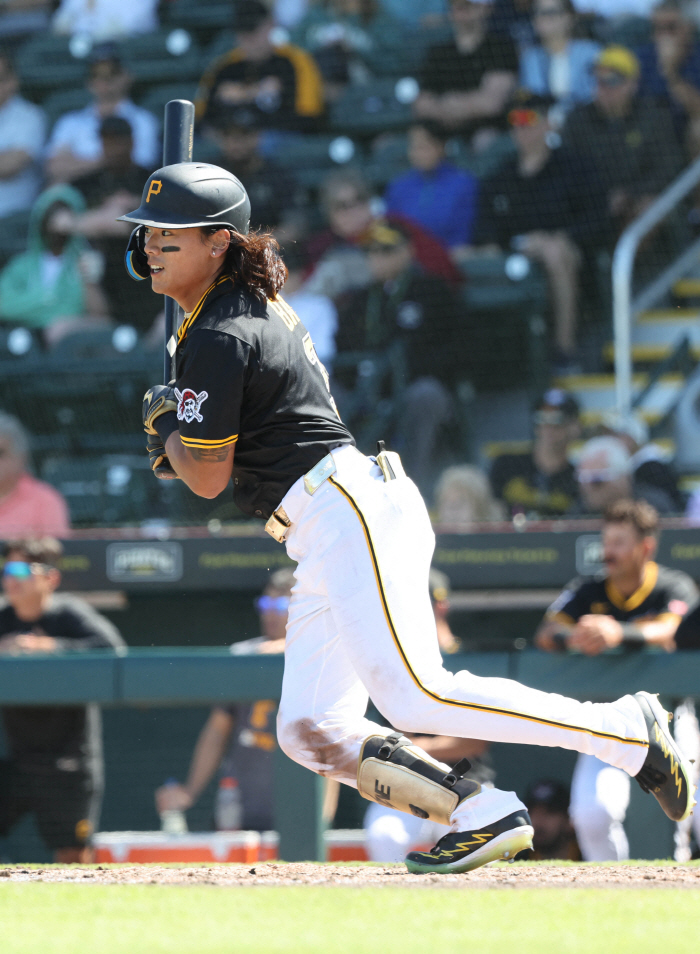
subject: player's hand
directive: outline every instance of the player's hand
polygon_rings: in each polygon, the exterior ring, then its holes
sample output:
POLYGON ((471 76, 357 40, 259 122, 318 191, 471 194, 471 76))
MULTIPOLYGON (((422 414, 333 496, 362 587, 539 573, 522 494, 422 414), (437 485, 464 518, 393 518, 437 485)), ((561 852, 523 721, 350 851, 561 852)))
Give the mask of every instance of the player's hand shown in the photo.
POLYGON ((144 396, 142 408, 142 416, 144 429, 148 435, 157 436, 157 432, 154 426, 154 422, 160 415, 171 412, 177 412, 178 402, 174 389, 166 385, 157 385, 150 388, 144 396))
POLYGON ((183 811, 189 809, 192 805, 194 800, 185 786, 178 784, 174 784, 162 786, 155 791, 155 801, 157 810, 159 813, 170 810, 183 811))
POLYGON ((619 646, 623 640, 623 632, 621 624, 610 616, 590 614, 580 618, 569 638, 569 648, 577 650, 587 655, 597 655, 607 650, 619 646))
POLYGON ((173 469, 166 454, 165 448, 163 442, 156 433, 155 435, 149 435, 147 441, 147 449, 152 470, 159 479, 179 479, 179 475, 173 469))

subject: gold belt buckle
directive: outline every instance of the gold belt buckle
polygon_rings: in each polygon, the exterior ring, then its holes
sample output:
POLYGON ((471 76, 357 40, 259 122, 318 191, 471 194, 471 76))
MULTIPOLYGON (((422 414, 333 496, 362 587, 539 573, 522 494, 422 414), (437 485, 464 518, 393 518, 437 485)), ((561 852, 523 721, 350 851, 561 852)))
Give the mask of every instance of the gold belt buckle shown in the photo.
POLYGON ((279 543, 284 543, 288 532, 291 527, 291 522, 283 507, 280 506, 276 509, 268 520, 265 525, 265 531, 269 534, 279 543))
POLYGON ((304 476, 304 486, 307 494, 312 495, 316 492, 326 479, 336 472, 337 468, 332 455, 330 453, 323 458, 304 476))

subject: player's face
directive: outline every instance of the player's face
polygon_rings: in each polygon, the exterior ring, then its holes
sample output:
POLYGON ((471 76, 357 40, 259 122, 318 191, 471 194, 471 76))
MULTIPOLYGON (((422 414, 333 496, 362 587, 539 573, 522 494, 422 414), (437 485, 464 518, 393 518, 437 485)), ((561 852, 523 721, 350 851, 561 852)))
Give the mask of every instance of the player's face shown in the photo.
POLYGON ((624 577, 631 574, 637 573, 649 558, 649 538, 642 537, 633 526, 626 523, 612 523, 604 526, 602 534, 603 548, 603 559, 610 578, 624 577))
POLYGON ((2 589, 10 604, 14 606, 18 604, 39 599, 51 592, 55 587, 53 581, 56 574, 48 568, 29 562, 24 554, 20 552, 10 552, 7 556, 5 564, 8 568, 8 572, 3 572, 2 579, 2 589), (24 574, 15 572, 9 573, 10 569, 16 570, 18 564, 27 569, 24 574))
MULTIPOLYGON (((199 228, 165 229, 145 227, 145 251, 151 271, 152 289, 155 293, 167 295, 174 299, 188 312, 193 308, 220 268, 223 259, 212 254, 214 243, 212 239, 206 239, 199 228)), ((211 237, 223 236, 228 239, 227 229, 211 237)))
POLYGON ((409 131, 408 156, 412 167, 420 171, 429 172, 433 170, 443 161, 445 156, 444 145, 440 140, 433 138, 427 130, 417 125, 409 131))
POLYGON ((261 633, 267 640, 277 640, 285 637, 290 595, 288 591, 281 591, 267 587, 258 603, 258 608, 260 616, 261 633))

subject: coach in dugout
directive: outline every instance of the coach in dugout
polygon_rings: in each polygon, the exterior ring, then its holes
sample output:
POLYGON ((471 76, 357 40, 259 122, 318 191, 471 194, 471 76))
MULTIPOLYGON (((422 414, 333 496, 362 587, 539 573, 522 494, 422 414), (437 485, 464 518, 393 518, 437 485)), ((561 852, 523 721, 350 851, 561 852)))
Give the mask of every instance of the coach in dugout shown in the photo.
MULTIPOLYGON (((34 813, 40 833, 58 863, 92 862, 90 839, 98 820, 103 786, 103 764, 100 713, 96 706, 42 706, 2 706, 1 713, 10 758, 0 760, 0 838, 26 813, 34 813)), ((63 551, 60 542, 48 538, 16 540, 5 544, 2 584, 5 599, 0 602, 0 655, 62 654, 92 649, 120 649, 125 645, 115 627, 86 603, 72 595, 55 593, 61 578, 57 563, 63 551)))
MULTIPOLYGON (((612 649, 637 650, 647 647, 672 651, 675 647, 674 636, 682 618, 698 600, 698 591, 692 579, 685 573, 658 565, 654 560, 658 539, 658 513, 647 501, 623 499, 609 507, 604 516, 602 534, 604 573, 598 577, 571 581, 549 609, 535 637, 537 647, 550 652, 568 650, 595 656, 612 649)), ((589 755, 579 755, 573 777, 570 812, 583 857, 587 861, 620 860, 628 857, 628 844, 623 824, 630 796, 629 776, 589 755)))

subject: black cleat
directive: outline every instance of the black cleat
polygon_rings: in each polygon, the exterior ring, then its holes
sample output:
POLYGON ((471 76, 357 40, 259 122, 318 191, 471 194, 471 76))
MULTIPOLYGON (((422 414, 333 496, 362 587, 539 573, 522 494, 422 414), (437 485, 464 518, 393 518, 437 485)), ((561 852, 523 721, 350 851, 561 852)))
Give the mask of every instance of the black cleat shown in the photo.
POLYGON ((673 717, 660 704, 657 696, 644 692, 636 692, 635 697, 643 711, 647 726, 649 738, 649 750, 642 769, 635 777, 642 789, 653 794, 668 817, 676 822, 682 821, 690 815, 695 804, 694 793, 695 788, 691 781, 692 774, 690 764, 683 756, 677 746, 669 730, 669 725, 673 717))
POLYGON ((524 809, 504 817, 491 825, 477 831, 449 833, 442 837, 430 852, 410 852, 404 861, 410 873, 457 873, 466 872, 496 860, 513 860, 517 854, 525 849, 532 849, 533 828, 528 814, 524 809))

